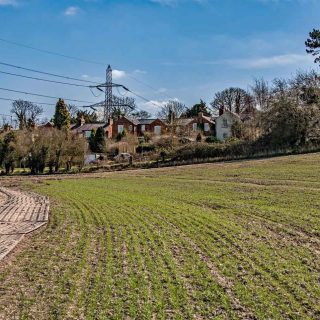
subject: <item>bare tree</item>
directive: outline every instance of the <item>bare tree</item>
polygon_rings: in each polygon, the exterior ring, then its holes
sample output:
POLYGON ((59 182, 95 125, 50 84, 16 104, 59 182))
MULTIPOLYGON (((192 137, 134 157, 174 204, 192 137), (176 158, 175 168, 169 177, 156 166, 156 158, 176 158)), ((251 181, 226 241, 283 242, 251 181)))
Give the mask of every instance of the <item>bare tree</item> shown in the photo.
POLYGON ((113 117, 118 117, 122 115, 126 115, 128 116, 132 114, 135 111, 136 107, 135 99, 131 97, 118 97, 114 95, 113 98, 113 117))
POLYGON ((273 81, 272 89, 272 93, 273 99, 278 99, 286 97, 289 93, 290 90, 288 80, 279 78, 275 78, 273 81))
POLYGON ((12 106, 11 113, 15 115, 18 121, 20 129, 27 128, 36 123, 38 119, 38 118, 43 112, 43 111, 42 107, 28 101, 21 100, 17 100, 12 103, 12 106))
POLYGON ((268 83, 262 78, 256 78, 255 80, 254 78, 254 83, 251 87, 251 89, 256 106, 261 110, 265 110, 268 109, 269 104, 270 100, 270 89, 268 83))
POLYGON ((252 107, 252 98, 249 93, 247 93, 244 89, 231 87, 216 93, 214 99, 210 104, 213 110, 213 113, 217 113, 217 111, 222 110, 228 110, 238 114, 244 111, 249 107, 252 107))
POLYGON ((187 107, 182 103, 177 100, 169 100, 168 102, 163 105, 158 113, 158 116, 159 118, 168 120, 169 122, 173 122, 174 120, 179 118, 187 111, 187 107))
POLYGON ((290 87, 292 92, 297 98, 300 105, 316 105, 320 106, 320 77, 315 70, 309 71, 298 71, 295 77, 289 81, 290 87))
POLYGON ((67 107, 70 114, 71 119, 73 120, 77 119, 77 115, 79 111, 78 107, 74 105, 70 104, 68 104, 67 107))
POLYGON ((132 116, 133 117, 137 119, 148 119, 152 116, 151 115, 149 112, 142 110, 140 111, 136 111, 131 114, 132 116))

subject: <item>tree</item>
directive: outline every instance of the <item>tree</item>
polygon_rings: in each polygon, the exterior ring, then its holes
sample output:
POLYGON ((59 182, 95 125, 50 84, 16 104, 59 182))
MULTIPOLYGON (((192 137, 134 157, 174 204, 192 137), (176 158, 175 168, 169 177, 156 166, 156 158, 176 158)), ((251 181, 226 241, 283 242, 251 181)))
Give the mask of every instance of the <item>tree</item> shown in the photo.
POLYGON ((69 129, 71 120, 69 110, 68 112, 68 108, 63 99, 60 98, 57 103, 56 106, 55 113, 53 118, 54 126, 58 129, 66 128, 69 129))
POLYGON ((0 163, 4 166, 6 174, 8 174, 14 170, 16 158, 16 152, 14 144, 15 144, 16 138, 16 133, 14 132, 8 132, 4 137, 2 142, 1 142, 0 163))
POLYGON ((72 123, 77 123, 78 113, 80 111, 77 106, 76 106, 72 104, 68 104, 67 107, 70 114, 71 122, 72 123))
POLYGON ((177 119, 184 115, 187 109, 185 105, 177 100, 169 100, 168 102, 163 105, 158 113, 158 117, 161 119, 165 119, 172 123, 177 119))
POLYGON ((295 77, 289 81, 291 92, 296 96, 299 101, 300 105, 316 105, 320 106, 320 78, 318 74, 313 70, 305 72, 299 70, 295 77))
POLYGON ((95 152, 100 153, 105 152, 106 148, 106 144, 105 133, 104 129, 101 127, 100 126, 97 130, 93 129, 91 133, 91 135, 89 139, 89 145, 92 152, 95 152))
POLYGON ((270 100, 270 89, 268 83, 262 78, 258 79, 257 77, 255 80, 254 78, 254 83, 251 87, 252 94, 256 105, 260 110, 264 110, 268 109, 269 104, 270 100))
POLYGON ((253 108, 253 100, 252 96, 243 89, 239 88, 230 87, 220 92, 217 92, 213 100, 210 104, 212 108, 214 113, 221 110, 227 110, 239 114, 249 108, 253 108))
POLYGON ((43 111, 42 107, 28 101, 21 100, 17 100, 12 103, 12 106, 11 113, 15 115, 18 120, 19 125, 19 129, 29 128, 37 122, 38 118, 43 112, 43 111))
POLYGON ((132 114, 135 111, 136 107, 135 99, 131 97, 118 97, 114 95, 113 98, 113 103, 112 118, 117 118, 124 115, 124 116, 128 116, 132 114))
POLYGON ((149 112, 142 110, 141 111, 137 111, 132 113, 131 115, 133 118, 140 119, 147 119, 151 118, 151 114, 149 112))
POLYGON ((198 116, 198 115, 200 112, 204 114, 206 116, 210 116, 210 114, 209 110, 208 110, 205 102, 201 99, 200 98, 200 102, 194 105, 185 112, 185 117, 189 118, 198 116))
POLYGON ((98 118, 96 113, 93 110, 92 112, 85 110, 78 110, 75 118, 72 118, 71 122, 74 123, 80 123, 80 118, 81 120, 82 116, 85 121, 85 123, 94 123, 98 122, 98 118))
POLYGON ((309 38, 305 41, 306 49, 307 47, 306 52, 316 57, 314 61, 315 63, 319 63, 320 65, 320 30, 314 29, 309 34, 309 38))
POLYGON ((305 126, 302 120, 303 113, 301 108, 289 98, 284 97, 272 103, 272 105, 268 111, 263 114, 262 119, 262 126, 264 134, 268 141, 271 146, 276 147, 290 147, 301 144, 305 140, 304 137, 305 126))
POLYGON ((85 145, 86 143, 84 138, 78 135, 67 132, 65 141, 64 148, 62 155, 62 161, 65 165, 67 171, 70 171, 72 168, 72 166, 76 165, 79 167, 79 171, 83 166, 84 162, 85 148, 86 150, 85 145))

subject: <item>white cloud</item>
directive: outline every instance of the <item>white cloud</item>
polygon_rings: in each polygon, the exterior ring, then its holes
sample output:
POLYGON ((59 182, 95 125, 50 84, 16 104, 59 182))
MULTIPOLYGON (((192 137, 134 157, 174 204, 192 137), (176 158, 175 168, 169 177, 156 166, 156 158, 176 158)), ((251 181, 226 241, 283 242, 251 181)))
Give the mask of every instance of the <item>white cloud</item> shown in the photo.
MULTIPOLYGON (((139 108, 148 112, 152 114, 152 116, 157 116, 158 113, 161 109, 161 107, 168 103, 169 99, 165 99, 167 100, 151 100, 142 104, 139 105, 139 108)), ((177 98, 172 98, 171 101, 174 100, 172 101, 182 102, 177 98)))
POLYGON ((138 69, 137 69, 132 72, 135 74, 147 74, 147 71, 142 70, 138 69))
POLYGON ((114 69, 113 71, 112 69, 112 73, 113 79, 117 80, 125 78, 127 75, 125 71, 119 70, 114 69))
POLYGON ((85 80, 93 81, 102 82, 103 80, 103 78, 98 76, 93 76, 85 74, 84 74, 80 76, 82 77, 81 78, 85 80))
POLYGON ((0 0, 0 6, 17 6, 18 4, 16 0, 0 0))
POLYGON ((64 11, 64 15, 68 16, 72 16, 77 15, 80 11, 79 7, 71 6, 65 9, 67 10, 64 11))

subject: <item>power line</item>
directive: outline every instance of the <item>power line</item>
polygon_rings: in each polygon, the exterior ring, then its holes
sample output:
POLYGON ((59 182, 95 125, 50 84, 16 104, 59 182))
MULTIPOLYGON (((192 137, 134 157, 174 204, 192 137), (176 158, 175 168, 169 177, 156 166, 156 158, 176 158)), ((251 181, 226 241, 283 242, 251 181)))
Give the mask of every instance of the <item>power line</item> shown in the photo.
MULTIPOLYGON (((2 88, 0 86, 0 90, 12 92, 19 93, 27 95, 30 95, 42 97, 54 99, 60 99, 59 97, 44 95, 36 93, 27 92, 15 90, 12 89, 2 88)), ((84 103, 88 103, 93 104, 94 102, 85 101, 73 99, 64 98, 64 100, 75 102, 84 103)))
MULTIPOLYGON (((50 105, 54 106, 56 104, 52 103, 39 102, 27 101, 33 103, 33 104, 46 105, 50 105)), ((9 101, 13 102, 19 100, 17 99, 13 99, 0 97, 0 100, 9 101)))
POLYGON ((88 88, 88 86, 79 84, 64 82, 52 80, 40 78, 34 77, 18 74, 2 71, 0 71, 0 73, 12 76, 20 77, 35 80, 47 82, 60 84, 79 87, 84 87, 88 88))
POLYGON ((52 55, 54 55, 69 59, 75 60, 88 63, 99 65, 104 65, 105 67, 105 63, 99 62, 94 61, 80 58, 63 54, 58 53, 53 51, 46 50, 34 47, 29 45, 23 44, 16 42, 0 38, 0 41, 13 45, 17 46, 22 47, 33 50, 52 55))
POLYGON ((145 101, 146 102, 150 103, 155 106, 158 107, 160 106, 156 104, 149 99, 146 98, 128 89, 127 91, 128 91, 139 98, 145 101))
POLYGON ((76 78, 72 77, 66 76, 61 75, 37 70, 24 67, 18 66, 13 64, 9 64, 4 62, 0 62, 0 65, 2 65, 10 67, 24 70, 37 73, 48 75, 61 78, 83 82, 87 83, 98 84, 98 83, 93 81, 81 79, 76 78))
MULTIPOLYGON (((0 37, 0 41, 13 45, 33 50, 48 54, 59 56, 64 58, 71 59, 79 61, 98 65, 102 65, 105 66, 106 64, 104 63, 91 60, 84 59, 72 56, 66 55, 51 51, 43 49, 28 45, 8 40, 0 37)), ((129 74, 126 75, 131 78, 137 82, 144 85, 144 86, 148 87, 153 90, 157 93, 158 89, 133 76, 129 74)), ((76 79, 69 78, 69 79, 76 80, 76 79)), ((46 74, 50 75, 47 73, 46 73, 46 74)), ((28 70, 31 71, 33 70, 28 70)), ((33 71, 36 72, 38 71, 33 71)), ((53 75, 56 76, 58 75, 53 75)), ((82 80, 77 80, 80 81, 82 80)), ((89 82, 91 81, 86 81, 89 82)), ((93 83, 95 82, 90 82, 93 83)))

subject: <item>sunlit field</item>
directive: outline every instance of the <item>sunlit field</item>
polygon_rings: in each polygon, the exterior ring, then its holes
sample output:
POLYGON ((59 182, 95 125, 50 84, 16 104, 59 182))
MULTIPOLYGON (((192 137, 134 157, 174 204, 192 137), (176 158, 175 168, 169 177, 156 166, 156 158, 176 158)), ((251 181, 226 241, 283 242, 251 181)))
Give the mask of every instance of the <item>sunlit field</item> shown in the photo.
POLYGON ((59 180, 41 180, 39 184, 32 185, 36 192, 50 196, 51 204, 51 219, 46 229, 33 235, 20 251, 1 267, 0 319, 320 319, 320 221, 320 154, 301 156, 291 156, 266 160, 202 165, 163 169, 114 173, 59 180))

